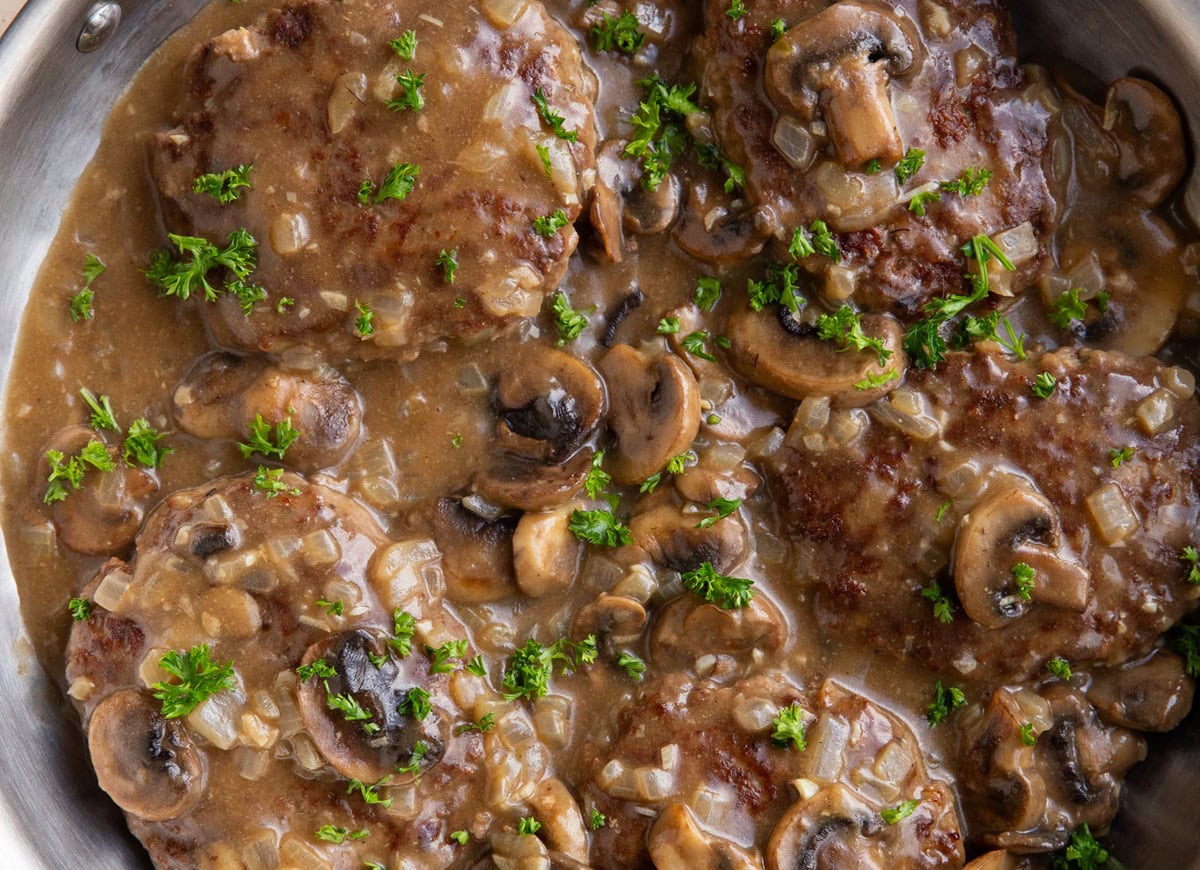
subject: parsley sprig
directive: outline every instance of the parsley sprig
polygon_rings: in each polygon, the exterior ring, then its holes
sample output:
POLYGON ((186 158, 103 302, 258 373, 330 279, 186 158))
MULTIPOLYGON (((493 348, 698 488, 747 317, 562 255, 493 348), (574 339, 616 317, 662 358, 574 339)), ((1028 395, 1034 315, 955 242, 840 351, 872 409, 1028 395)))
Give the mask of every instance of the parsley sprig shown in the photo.
POLYGON ((257 242, 247 230, 241 227, 229 235, 227 245, 223 250, 203 238, 168 233, 168 237, 179 252, 179 259, 166 251, 155 252, 145 274, 148 280, 162 291, 163 295, 186 300, 194 293, 202 292, 206 301, 214 303, 223 292, 235 296, 244 314, 249 315, 256 303, 266 298, 265 290, 246 282, 256 265, 257 242), (226 279, 219 289, 209 279, 209 272, 222 266, 227 272, 226 279))
POLYGON ((200 644, 184 652, 170 650, 159 660, 160 667, 179 681, 174 683, 157 682, 152 685, 153 696, 162 702, 162 715, 169 719, 185 716, 210 697, 220 692, 233 689, 235 685, 233 661, 218 665, 211 660, 211 650, 207 644, 200 644))
POLYGON ((207 194, 223 205, 237 201, 241 195, 241 191, 251 189, 249 174, 253 168, 253 164, 242 164, 223 171, 203 174, 197 177, 193 183, 193 192, 199 194, 207 194))
POLYGON ((783 747, 790 745, 798 751, 804 751, 807 746, 805 733, 806 729, 804 718, 806 713, 799 704, 793 703, 788 706, 780 709, 772 721, 773 729, 771 736, 772 741, 777 745, 783 747))
POLYGON ((600 508, 588 510, 575 509, 569 518, 568 528, 576 537, 593 545, 614 548, 629 545, 633 540, 631 530, 615 516, 611 508, 600 508))
POLYGON ((634 13, 626 11, 615 19, 603 12, 601 19, 590 31, 596 52, 616 51, 624 54, 633 55, 644 44, 646 37, 639 29, 639 21, 634 13))
POLYGON ((739 578, 720 574, 709 561, 701 563, 696 569, 681 574, 684 586, 708 602, 724 609, 740 609, 749 606, 753 596, 753 581, 746 578, 739 578))
POLYGON ((589 635, 577 643, 564 637, 549 646, 545 646, 533 638, 529 638, 524 646, 514 652, 506 668, 502 682, 504 698, 511 701, 521 698, 531 700, 544 696, 548 689, 548 682, 553 675, 555 664, 559 664, 562 673, 573 672, 583 665, 593 663, 599 655, 595 635, 589 635))
POLYGON ((94 297, 93 282, 108 268, 93 252, 85 255, 85 261, 83 269, 84 285, 78 292, 71 296, 69 315, 73 322, 92 319, 94 315, 93 307, 94 297))
POLYGON ((292 425, 290 416, 272 425, 267 423, 259 413, 249 425, 249 437, 247 442, 239 442, 238 447, 244 458, 249 458, 256 453, 265 457, 283 460, 287 449, 300 437, 300 433, 292 425))

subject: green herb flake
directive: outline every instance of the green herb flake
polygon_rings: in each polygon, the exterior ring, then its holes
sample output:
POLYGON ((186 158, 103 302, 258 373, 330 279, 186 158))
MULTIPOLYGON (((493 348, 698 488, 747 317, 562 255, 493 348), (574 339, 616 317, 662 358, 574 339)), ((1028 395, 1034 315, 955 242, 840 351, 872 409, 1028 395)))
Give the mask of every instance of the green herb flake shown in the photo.
POLYGON ((312 660, 311 664, 298 666, 295 671, 302 682, 307 682, 314 679, 326 680, 337 676, 337 672, 335 668, 329 664, 323 657, 312 660))
POLYGON ((537 821, 535 817, 531 816, 527 816, 518 820, 517 831, 519 835, 531 836, 536 834, 542 828, 541 823, 537 821))
POLYGON ((539 216, 533 219, 531 223, 534 232, 544 238, 551 238, 570 222, 564 210, 560 208, 549 215, 539 216))
POLYGON ((936 684, 932 700, 926 709, 926 715, 927 721, 931 728, 936 727, 944 721, 950 713, 966 704, 965 694, 960 688, 953 686, 945 687, 940 680, 936 684))
POLYGON ((591 466, 584 480, 584 489, 590 498, 597 498, 601 492, 611 484, 612 480, 611 475, 603 470, 602 466, 605 451, 601 450, 595 452, 592 458, 591 466))
POLYGON ((618 656, 616 662, 617 666, 623 669, 630 678, 638 682, 642 681, 646 670, 646 666, 644 660, 630 652, 626 651, 622 651, 618 656))
POLYGON ((272 425, 266 422, 261 415, 256 415, 256 419, 249 424, 249 437, 247 442, 239 442, 238 447, 243 457, 247 459, 256 453, 264 457, 283 460, 287 449, 300 437, 300 433, 292 425, 290 416, 272 425))
POLYGON ((503 693, 506 700, 512 701, 521 698, 533 700, 547 694, 549 680, 553 675, 555 662, 559 663, 564 673, 577 670, 581 665, 594 663, 598 654, 595 636, 589 635, 578 643, 563 638, 548 647, 531 638, 512 654, 502 680, 503 693))
POLYGON ((615 51, 629 55, 635 54, 645 42, 646 36, 639 29, 639 20, 633 13, 625 11, 616 20, 603 12, 600 22, 590 30, 596 52, 606 52, 615 51))
POLYGON ((923 150, 910 147, 903 158, 894 166, 894 173, 898 183, 903 186, 917 174, 924 165, 926 154, 923 150))
POLYGON ((358 315, 355 322, 355 331, 362 339, 373 335, 375 331, 375 327, 373 322, 375 315, 373 311, 368 304, 355 301, 355 309, 358 315))
POLYGON ((1031 389, 1033 395, 1038 398, 1045 399, 1049 398, 1055 391, 1057 384, 1057 378, 1048 372, 1042 372, 1036 377, 1031 389))
POLYGON ((423 721, 432 711, 432 705, 429 693, 418 685, 408 689, 403 699, 397 707, 397 711, 402 715, 410 716, 419 721, 423 721))
POLYGON ((928 586, 921 588, 921 596, 932 603, 934 617, 943 624, 951 624, 954 619, 952 602, 943 590, 937 579, 933 579, 928 586))
POLYGON ((578 131, 565 129, 565 116, 551 108, 543 89, 539 87, 530 97, 541 119, 552 131, 558 139, 571 143, 577 142, 578 131))
POLYGON ((1024 562, 1017 562, 1011 570, 1018 596, 1023 600, 1030 601, 1032 592, 1035 587, 1036 572, 1031 566, 1024 562))
POLYGON ((68 611, 74 622, 82 622, 87 620, 91 614, 91 604, 86 598, 78 597, 72 597, 68 603, 68 611))
POLYGON ((1118 469, 1123 463, 1131 461, 1135 454, 1135 449, 1132 447, 1124 447, 1122 448, 1113 448, 1109 450, 1108 458, 1113 469, 1118 469))
POLYGON ((212 663, 210 647, 206 644, 200 644, 184 652, 172 650, 163 655, 158 666, 179 681, 174 683, 157 682, 152 685, 153 697, 162 702, 162 715, 170 720, 188 715, 200 704, 219 692, 232 690, 236 684, 232 660, 223 664, 212 663))
POLYGON ((405 73, 397 74, 395 78, 402 90, 398 99, 387 101, 386 106, 390 111, 401 112, 408 110, 419 111, 425 107, 425 101, 421 89, 424 85, 426 74, 414 74, 410 68, 405 73))
POLYGON ((694 301, 696 305, 704 311, 712 311, 721 295, 722 288, 721 283, 717 278, 709 276, 702 276, 696 281, 694 301))
POLYGON ((1033 722, 1028 722, 1020 726, 1019 730, 1021 743, 1025 746, 1035 746, 1037 738, 1033 731, 1034 727, 1033 722))
POLYGON ((633 540, 631 531, 607 508, 587 510, 574 510, 570 517, 568 528, 576 537, 593 545, 614 548, 629 545, 633 540))
POLYGON ((301 493, 300 488, 290 487, 282 480, 284 469, 280 468, 269 468, 259 465, 253 481, 253 486, 255 490, 264 494, 269 498, 274 498, 282 494, 287 494, 298 497, 301 493))
POLYGON ((799 704, 793 703, 787 707, 782 708, 772 720, 773 730, 771 736, 772 742, 781 747, 792 747, 798 751, 804 751, 807 746, 805 733, 806 729, 804 720, 805 712, 799 704))
POLYGON ((753 596, 753 580, 728 576, 718 573, 711 562, 705 561, 695 569, 682 574, 683 585, 706 601, 727 610, 740 609, 748 606, 753 596))
POLYGON ((222 204, 228 204, 240 199, 241 191, 251 189, 251 185, 248 177, 250 172, 253 168, 252 164, 244 164, 219 172, 209 173, 198 176, 193 183, 193 192, 197 194, 206 194, 215 199, 222 204))
POLYGON ((555 293, 552 299, 551 309, 554 316, 554 324, 559 336, 557 343, 560 347, 578 337, 588 325, 589 321, 587 316, 571 306, 568 297, 560 290, 555 293))
POLYGON ((398 37, 389 42, 389 46, 394 50, 398 57, 404 60, 411 61, 415 59, 415 52, 418 45, 418 38, 415 30, 406 30, 398 37))
POLYGON ((695 527, 699 529, 706 529, 712 527, 718 520, 726 518, 736 511, 742 504, 742 499, 728 499, 719 497, 706 504, 708 510, 716 511, 715 515, 702 519, 695 527))
POLYGON ((899 804, 894 807, 882 810, 881 815, 884 822, 889 825, 894 825, 907 818, 914 812, 920 801, 916 800, 909 800, 899 804))
POLYGON ((1049 673, 1061 680, 1066 681, 1071 679, 1072 675, 1072 670, 1068 661, 1060 656, 1051 659, 1046 662, 1046 668, 1049 673))
POLYGON ((892 356, 892 351, 884 347, 881 339, 867 336, 862 329, 861 316, 848 305, 843 305, 833 314, 820 314, 817 321, 818 339, 835 342, 839 351, 855 350, 860 351, 872 351, 876 354, 879 366, 884 366, 892 356))
POLYGON ((942 182, 940 186, 942 191, 956 193, 963 198, 980 195, 992 179, 993 173, 988 168, 966 168, 955 181, 942 182))

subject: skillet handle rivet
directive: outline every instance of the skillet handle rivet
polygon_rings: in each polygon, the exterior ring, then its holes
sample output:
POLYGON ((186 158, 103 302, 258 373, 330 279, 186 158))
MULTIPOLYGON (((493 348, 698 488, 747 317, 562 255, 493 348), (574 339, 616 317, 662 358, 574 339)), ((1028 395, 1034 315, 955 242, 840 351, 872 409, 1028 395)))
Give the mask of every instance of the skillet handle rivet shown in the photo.
POLYGON ((76 48, 82 53, 89 53, 98 49, 109 39, 116 30, 120 22, 122 11, 120 5, 115 2, 97 2, 89 9, 83 26, 77 39, 76 48))

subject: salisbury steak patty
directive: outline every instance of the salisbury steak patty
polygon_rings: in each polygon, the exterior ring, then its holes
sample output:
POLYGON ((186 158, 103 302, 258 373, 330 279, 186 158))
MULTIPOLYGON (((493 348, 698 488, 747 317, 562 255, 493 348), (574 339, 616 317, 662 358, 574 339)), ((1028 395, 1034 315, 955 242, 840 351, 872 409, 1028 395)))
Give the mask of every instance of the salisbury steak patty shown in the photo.
POLYGON ((847 280, 853 283, 855 303, 872 311, 916 312, 924 300, 961 289, 960 244, 976 235, 1005 233, 1019 271, 1002 279, 1018 289, 1036 273, 1057 218, 1042 166, 1052 120, 1044 77, 1031 77, 1017 64, 1015 38, 1006 11, 995 2, 919 3, 915 0, 884 4, 814 0, 769 0, 748 4, 744 17, 730 17, 725 0, 709 0, 701 50, 703 93, 714 107, 714 131, 725 154, 745 169, 746 187, 760 229, 786 245, 794 228, 821 219, 840 236, 844 268, 829 278, 843 299, 847 280), (925 196, 923 216, 908 209, 915 194, 925 196), (941 189, 942 182, 962 184, 960 193, 941 189), (782 22, 787 31, 777 37, 773 22, 782 22))
MULTIPOLYGON (((447 866, 461 854, 443 832, 467 827, 479 809, 475 796, 486 774, 484 737, 464 730, 479 713, 462 710, 451 697, 451 683, 479 678, 450 671, 467 652, 464 629, 444 613, 425 581, 438 553, 428 540, 389 544, 369 514, 346 497, 288 474, 279 480, 280 494, 269 496, 246 475, 172 494, 147 518, 132 562, 110 560, 83 592, 91 612, 74 625, 67 651, 67 679, 87 732, 90 754, 100 785, 126 813, 131 827, 160 867, 255 866, 263 849, 288 866, 360 866, 365 859, 409 866, 447 866), (326 827, 374 832, 370 839, 338 841, 314 834, 326 827)), ((504 760, 507 751, 496 745, 489 757, 504 760)))
POLYGON ((251 26, 224 33, 199 47, 187 68, 177 127, 157 135, 151 156, 169 231, 199 236, 222 248, 231 233, 245 227, 257 242, 257 266, 246 282, 266 292, 246 315, 232 293, 202 307, 221 343, 246 349, 277 350, 298 343, 316 344, 339 356, 411 358, 431 340, 480 337, 539 310, 545 294, 557 286, 578 239, 571 226, 594 171, 593 80, 583 72, 577 44, 532 1, 513 22, 490 17, 468 3, 436 9, 408 0, 362 3, 316 1, 276 9, 251 26), (197 177, 249 165, 248 189, 225 190, 227 203, 194 188, 197 177), (416 47, 388 44, 409 30, 416 34, 416 47), (536 219, 558 218, 536 232, 536 219))
POLYGON ((1141 653, 1194 606, 1200 587, 1188 582, 1188 566, 1179 558, 1196 526, 1199 412, 1189 376, 1152 358, 1132 359, 1102 351, 1063 351, 1016 363, 997 353, 954 354, 935 372, 912 370, 904 387, 862 410, 834 410, 824 428, 803 428, 811 414, 800 413, 774 470, 786 527, 815 587, 815 606, 826 629, 841 640, 857 639, 900 656, 921 660, 937 671, 984 681, 1037 674, 1051 657, 1061 656, 1073 664, 1123 662, 1141 653), (1043 371, 1058 379, 1052 393, 1041 399, 1032 388, 1043 371))

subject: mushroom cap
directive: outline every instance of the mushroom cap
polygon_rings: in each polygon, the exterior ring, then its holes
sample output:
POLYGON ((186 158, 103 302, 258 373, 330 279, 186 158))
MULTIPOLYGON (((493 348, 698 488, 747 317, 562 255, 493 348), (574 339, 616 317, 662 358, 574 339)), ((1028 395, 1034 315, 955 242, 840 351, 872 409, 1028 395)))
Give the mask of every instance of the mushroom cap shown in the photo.
POLYGON ((476 491, 495 504, 526 511, 545 511, 559 506, 574 498, 580 491, 592 464, 593 450, 585 448, 562 464, 548 465, 509 455, 502 455, 493 464, 476 475, 472 485, 476 491))
POLYGON ((1017 594, 1013 571, 1015 564, 1025 563, 1035 571, 1034 586, 1030 593, 1033 600, 1080 612, 1086 609, 1091 594, 1091 575, 1087 568, 1058 554, 1062 526, 1057 512, 1045 496, 1023 486, 1009 486, 985 496, 962 520, 956 534, 954 560, 954 583, 964 610, 971 619, 990 630, 1002 627, 1028 610, 1029 602, 1017 594))
POLYGON ((311 371, 290 370, 254 357, 246 357, 216 351, 200 358, 175 390, 172 400, 172 416, 182 430, 198 438, 245 440, 250 423, 259 415, 270 424, 290 418, 300 436, 287 452, 287 465, 309 471, 334 465, 346 457, 361 436, 362 402, 351 383, 329 366, 323 365, 311 371))
POLYGON ((541 346, 538 353, 527 355, 522 364, 503 368, 497 382, 495 398, 499 420, 497 427, 497 442, 507 452, 543 463, 560 464, 572 456, 597 427, 605 409, 604 388, 600 378, 587 363, 562 351, 541 346))
POLYGON ((647 612, 641 603, 630 597, 602 592, 596 599, 584 607, 577 613, 573 623, 573 634, 577 637, 595 636, 600 645, 618 646, 635 642, 640 636, 647 622, 647 612))
POLYGON ((753 382, 783 396, 799 400, 812 396, 829 396, 833 407, 846 408, 862 407, 890 392, 900 384, 909 363, 903 348, 904 328, 895 318, 885 315, 865 315, 861 317, 862 330, 869 336, 879 338, 892 357, 881 367, 875 351, 839 350, 834 342, 817 339, 816 330, 800 326, 787 328, 780 318, 742 306, 731 313, 727 326, 727 334, 731 342, 730 357, 736 369, 753 382), (870 389, 860 390, 855 387, 869 377, 885 375, 890 369, 898 376, 870 389))
POLYGON ((89 466, 80 490, 69 489, 67 498, 49 505, 43 503, 50 467, 46 454, 50 450, 58 450, 65 456, 76 454, 91 441, 104 441, 97 432, 85 425, 71 425, 57 431, 40 452, 31 484, 32 497, 50 517, 63 544, 76 552, 89 555, 113 555, 123 552, 131 545, 143 521, 147 498, 158 490, 158 480, 150 470, 125 465, 115 445, 105 445, 116 467, 112 471, 103 472, 89 466))
POLYGON ((397 765, 407 763, 418 741, 427 745, 426 763, 435 762, 443 755, 449 732, 449 721, 436 704, 423 721, 399 712, 398 708, 410 688, 420 686, 435 695, 434 679, 423 656, 409 656, 401 660, 389 655, 379 668, 372 663, 367 653, 384 654, 387 648, 379 634, 362 629, 334 634, 313 644, 305 651, 301 664, 306 665, 321 657, 338 671, 336 676, 323 681, 314 679, 301 683, 297 692, 298 706, 305 728, 326 761, 343 776, 370 783, 395 772, 397 765), (372 715, 369 721, 380 727, 378 732, 369 735, 358 721, 347 721, 339 711, 330 709, 326 699, 332 694, 348 694, 372 715))
POLYGON ((608 389, 610 404, 608 422, 616 437, 616 448, 610 453, 612 478, 621 485, 640 482, 663 469, 671 458, 686 451, 698 435, 700 419, 699 387, 692 372, 682 360, 669 354, 654 357, 626 345, 617 344, 598 363, 608 389))
POLYGON ((1178 726, 1191 710, 1194 697, 1195 682, 1187 673, 1186 664, 1181 656, 1160 648, 1143 661, 1123 667, 1095 671, 1087 691, 1087 698, 1106 721, 1143 732, 1167 732, 1178 726))
POLYGON ((885 825, 878 812, 850 790, 839 783, 818 792, 809 799, 797 801, 785 813, 774 828, 766 848, 766 870, 791 870, 798 867, 853 867, 865 870, 883 870, 886 866, 869 843, 870 838, 881 833, 885 825))
POLYGON ((1120 146, 1118 173, 1123 192, 1130 193, 1149 208, 1158 207, 1178 187, 1186 172, 1188 163, 1182 119, 1171 98, 1154 84, 1143 79, 1127 77, 1116 80, 1107 91, 1103 127, 1117 135, 1120 146))
POLYGON ((178 818, 192 809, 202 797, 205 784, 205 763, 182 721, 164 717, 157 703, 148 693, 127 688, 108 696, 94 708, 87 726, 89 752, 101 788, 126 812, 147 821, 162 821, 178 818))
POLYGON ((487 520, 471 512, 457 499, 443 498, 438 500, 433 512, 431 533, 444 558, 442 563, 446 585, 446 597, 453 601, 475 603, 497 600, 515 594, 518 590, 513 570, 513 535, 517 520, 509 517, 487 520))
POLYGON ((667 569, 682 572, 694 570, 707 561, 720 573, 727 573, 740 561, 748 548, 747 531, 740 517, 733 514, 705 528, 697 528, 705 514, 685 513, 669 496, 669 491, 665 490, 642 501, 628 524, 635 544, 626 558, 631 558, 640 551, 656 564, 667 569))

